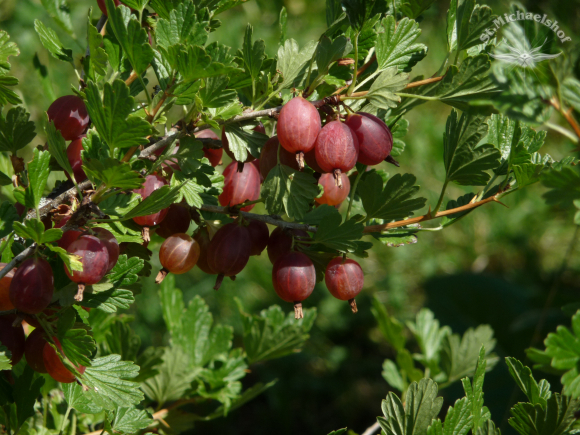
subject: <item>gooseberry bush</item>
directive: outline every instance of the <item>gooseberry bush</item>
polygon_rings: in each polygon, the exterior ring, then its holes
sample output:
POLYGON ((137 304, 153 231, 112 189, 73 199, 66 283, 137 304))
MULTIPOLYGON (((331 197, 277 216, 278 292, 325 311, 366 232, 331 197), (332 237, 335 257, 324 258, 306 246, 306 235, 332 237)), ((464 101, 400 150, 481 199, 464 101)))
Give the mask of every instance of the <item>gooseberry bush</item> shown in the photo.
MULTIPOLYGON (((443 230, 483 206, 488 207, 540 180, 550 189, 545 195, 548 203, 580 208, 580 175, 573 155, 557 161, 542 151, 551 116, 560 116, 557 132, 579 140, 580 83, 574 73, 578 53, 569 52, 541 66, 535 75, 491 60, 490 52, 503 49, 497 37, 481 43, 480 34, 497 18, 489 7, 470 0, 450 0, 447 18, 447 55, 430 78, 412 76, 412 69, 427 55, 428 47, 419 41, 421 16, 434 0, 326 0, 327 29, 318 39, 301 46, 287 34, 285 8, 280 13, 280 44, 274 57, 267 56, 264 41, 254 39, 252 26, 248 25, 237 50, 207 39, 221 25, 220 14, 246 0, 98 0, 87 14, 87 50, 81 53, 65 47, 52 27, 36 19, 34 25, 43 47, 66 68, 74 68, 79 81, 47 108, 43 123, 46 144, 33 144, 37 130, 15 89, 19 81, 10 75, 9 58, 20 53, 5 31, 0 31, 0 149, 11 161, 13 174, 0 173, 0 185, 11 187, 14 200, 1 203, 0 338, 0 423, 6 432, 166 433, 184 431, 196 423, 225 416, 275 384, 256 384, 244 390, 241 382, 251 364, 285 356, 302 348, 317 315, 307 298, 315 291, 328 291, 357 313, 356 297, 364 287, 365 258, 376 242, 393 248, 416 243, 421 232, 443 230), (215 324, 206 302, 198 295, 186 306, 173 278, 196 267, 215 278, 215 289, 244 270, 252 256, 266 255, 272 264, 271 289, 283 302, 258 314, 246 313, 238 300, 243 327, 242 347, 234 347, 232 328, 215 324), (446 169, 438 202, 430 206, 420 194, 420 174, 387 174, 388 164, 404 169, 408 111, 435 100, 453 107, 442 132, 442 161, 432 163, 446 169), (117 313, 133 304, 144 279, 154 279, 159 285, 159 299, 170 338, 168 347, 143 349, 127 318, 117 313), (473 191, 458 198, 447 198, 449 184, 473 187, 473 191), (211 405, 193 413, 185 405, 206 401, 211 405), (47 195, 49 173, 58 173, 60 179, 47 195), (32 160, 24 161, 22 149, 34 146, 32 160)), ((386 434, 497 434, 483 401, 483 374, 495 364, 493 332, 483 326, 460 337, 441 327, 429 312, 422 311, 410 328, 422 352, 415 355, 405 348, 404 328, 377 303, 372 309, 387 340, 397 352, 396 361, 386 360, 382 375, 403 398, 389 392, 379 423, 386 434), (439 421, 438 389, 462 380, 466 395, 439 421)), ((546 339, 546 351, 532 350, 529 357, 545 368, 565 370, 563 394, 553 393, 545 381, 536 382, 528 368, 513 358, 507 361, 510 371, 531 402, 514 407, 512 426, 522 434, 571 433, 574 413, 580 411, 577 364, 578 340, 569 349, 561 342, 572 333, 561 330, 546 339)), ((527 29, 548 54, 561 49, 553 33, 534 22, 527 29)), ((70 33, 73 27, 67 10, 58 0, 42 2, 57 24, 70 33)), ((522 37, 517 23, 503 30, 503 38, 515 44, 522 37)))

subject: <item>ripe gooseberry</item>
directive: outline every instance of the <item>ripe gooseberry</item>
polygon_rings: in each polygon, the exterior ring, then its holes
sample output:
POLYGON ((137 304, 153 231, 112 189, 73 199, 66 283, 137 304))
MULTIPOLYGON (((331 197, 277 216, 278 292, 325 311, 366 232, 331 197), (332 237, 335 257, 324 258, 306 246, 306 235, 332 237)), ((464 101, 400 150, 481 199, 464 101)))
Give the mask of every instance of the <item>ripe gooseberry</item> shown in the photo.
MULTIPOLYGON (((229 142, 225 133, 225 128, 222 128, 222 133, 221 137, 223 149, 226 153, 233 161, 237 162, 234 155, 229 146, 229 142)), ((243 172, 244 167, 241 163, 248 163, 254 161, 256 158, 252 155, 248 151, 246 160, 243 162, 239 162, 237 169, 239 172, 243 172)), ((265 134, 265 128, 261 122, 252 130, 260 133, 265 134)))
POLYGON ((73 172, 73 175, 77 183, 81 183, 87 179, 87 177, 82 167, 83 161, 82 163, 81 152, 84 148, 83 149, 82 139, 86 136, 81 136, 71 142, 67 148, 67 156, 73 172))
POLYGON ((178 233, 167 238, 160 247, 159 256, 160 261, 163 268, 157 276, 155 281, 157 284, 161 283, 168 273, 179 274, 185 273, 192 269, 198 261, 200 254, 200 248, 198 243, 188 235, 183 233, 178 233))
POLYGON ((341 178, 342 188, 337 187, 333 174, 327 173, 320 176, 318 182, 324 189, 322 196, 314 199, 319 204, 326 204, 332 206, 340 205, 348 196, 350 192, 350 182, 349 178, 345 173, 341 173, 341 178))
MULTIPOLYGON (((76 377, 71 371, 69 371, 61 360, 55 349, 50 344, 44 345, 43 354, 43 361, 47 372, 55 381, 63 383, 71 383, 75 381, 76 377)), ((52 339, 62 355, 63 352, 62 347, 59 341, 55 336, 52 339)), ((76 366, 78 373, 83 374, 86 368, 81 365, 76 366)))
POLYGON ((337 186, 342 188, 342 177, 339 175, 343 172, 347 172, 355 166, 358 157, 359 147, 358 140, 356 136, 348 126, 339 121, 332 121, 325 125, 320 132, 316 140, 315 153, 317 164, 326 172, 333 173, 337 186))
POLYGON ((112 233, 108 230, 104 228, 99 227, 95 227, 90 230, 105 246, 109 255, 109 262, 107 272, 113 269, 117 262, 120 254, 120 247, 118 242, 112 233))
POLYGON ((345 122, 355 134, 359 142, 359 149, 358 162, 362 164, 370 166, 379 164, 389 155, 392 149, 393 139, 389 129, 381 120, 375 117, 371 118, 366 114, 358 113, 348 115, 345 122), (377 122, 373 118, 378 120, 377 122))
MULTIPOLYGON (((160 224, 168 213, 168 207, 158 212, 149 215, 132 218, 134 222, 143 227, 143 238, 145 242, 150 242, 149 231, 149 227, 160 224)), ((153 174, 147 176, 142 187, 133 191, 135 193, 140 195, 144 200, 148 197, 156 190, 168 184, 166 179, 157 174, 153 174)))
POLYGON ((44 363, 43 354, 44 347, 47 343, 45 331, 41 328, 37 328, 29 334, 30 335, 26 338, 24 354, 27 362, 37 373, 47 373, 47 371, 44 363))
POLYGON ((25 345, 25 336, 21 321, 17 321, 16 315, 0 316, 0 344, 6 347, 11 353, 11 362, 14 367, 21 359, 24 353, 25 345), (17 326, 13 326, 15 321, 17 326))
POLYGON ((88 127, 90 120, 84 101, 80 97, 73 95, 67 95, 59 98, 53 102, 47 111, 49 121, 53 122, 56 129, 60 131, 64 139, 68 141, 77 139, 84 133, 88 127))
POLYGON ((303 318, 302 306, 301 302, 310 296, 314 288, 316 281, 316 274, 314 266, 309 257, 302 253, 290 251, 284 254, 278 259, 274 265, 272 273, 272 279, 274 288, 279 297, 285 301, 294 303, 295 315, 296 319, 303 318))
POLYGON ((247 227, 250 235, 251 245, 252 243, 250 256, 254 256, 261 255, 262 251, 267 247, 269 239, 269 233, 268 226, 264 222, 255 220, 251 220, 247 227))
MULTIPOLYGON (((71 229, 64 232, 61 238, 57 241, 58 246, 66 250, 70 244, 76 240, 83 232, 79 230, 75 230, 71 229)), ((61 228, 66 225, 66 223, 70 220, 70 216, 64 216, 60 221, 55 224, 55 228, 61 228)))
POLYGON ((294 237, 294 246, 298 245, 300 240, 309 240, 310 238, 307 232, 297 229, 283 229, 282 227, 278 227, 273 230, 270 236, 267 247, 267 251, 270 262, 274 264, 280 256, 292 250, 292 243, 294 237))
MULTIPOLYGON (((16 268, 14 268, 7 273, 4 277, 0 279, 0 311, 8 311, 14 309, 15 307, 10 299, 9 292, 10 285, 12 281, 16 268)), ((0 270, 4 269, 7 263, 0 263, 0 270)))
POLYGON ((210 242, 208 228, 205 226, 199 228, 197 232, 194 235, 193 239, 196 240, 200 248, 200 255, 198 260, 196 264, 199 269, 208 274, 215 274, 216 272, 212 269, 210 267, 208 263, 207 250, 209 246, 210 242))
POLYGON ((249 259, 251 251, 252 245, 248 229, 237 222, 233 222, 225 225, 219 229, 211 240, 207 249, 207 261, 210 269, 215 271, 218 275, 214 289, 218 290, 225 276, 233 277, 243 270, 249 259))
POLYGON ((364 284, 364 274, 359 263, 351 259, 341 257, 337 257, 330 261, 326 268, 325 277, 325 282, 328 289, 335 298, 348 301, 354 314, 358 311, 355 299, 362 289, 364 284))
POLYGON ((188 208, 180 204, 172 204, 169 208, 166 216, 155 231, 160 237, 167 238, 172 235, 179 233, 185 233, 190 226, 191 218, 188 208))
MULTIPOLYGON (((218 199, 222 206, 228 206, 232 207, 248 201, 254 201, 260 198, 260 175, 254 164, 243 164, 246 168, 241 173, 235 170, 237 163, 233 161, 224 171, 224 188, 218 199)), ((256 204, 252 204, 240 209, 243 211, 250 211, 256 204)))
MULTIPOLYGON (((204 146, 203 148, 204 156, 209 159, 211 166, 215 167, 221 164, 223 153, 223 148, 213 148, 204 146)), ((220 140, 216 133, 209 129, 205 129, 195 133, 195 137, 200 138, 207 138, 216 140, 220 140)))
POLYGON ((284 105, 280 112, 277 125, 277 134, 281 145, 289 152, 295 154, 300 169, 304 168, 304 154, 313 149, 318 135, 321 130, 321 120, 318 112, 314 105, 299 95, 284 105))
POLYGON ((92 285, 97 283, 104 277, 108 270, 109 264, 109 256, 107 247, 99 238, 87 234, 83 234, 66 249, 68 253, 79 256, 84 270, 80 271, 73 270, 71 274, 66 266, 65 271, 68 277, 74 282, 78 284, 78 291, 74 299, 79 302, 83 300, 83 294, 86 285, 92 285))
POLYGON ((38 257, 33 257, 24 261, 17 269, 10 285, 10 300, 17 310, 30 314, 37 314, 44 310, 50 304, 54 290, 54 279, 51 266, 46 260, 38 257))
POLYGON ((296 170, 299 170, 298 162, 296 161, 295 154, 289 152, 285 148, 281 147, 277 136, 272 136, 265 144, 261 151, 259 168, 261 175, 264 179, 268 176, 269 172, 278 164, 278 151, 280 154, 280 163, 296 170))

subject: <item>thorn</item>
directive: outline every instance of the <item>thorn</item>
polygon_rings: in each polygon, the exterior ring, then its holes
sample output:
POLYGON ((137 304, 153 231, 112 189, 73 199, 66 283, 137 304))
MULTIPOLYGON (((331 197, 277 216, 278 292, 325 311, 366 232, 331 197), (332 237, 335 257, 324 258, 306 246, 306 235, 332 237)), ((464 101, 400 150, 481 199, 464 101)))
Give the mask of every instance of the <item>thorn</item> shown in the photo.
POLYGON ((384 161, 388 163, 390 163, 396 166, 396 167, 400 167, 400 165, 398 161, 394 159, 391 155, 390 155, 386 157, 384 161))
POLYGON ((433 217, 431 213, 431 206, 429 206, 429 208, 428 213, 424 216, 426 216, 426 218, 430 219, 434 218, 433 217))
POLYGON ((498 203, 509 209, 509 206, 506 205, 500 201, 494 196, 493 199, 493 201, 498 203))
POLYGON ((477 199, 477 195, 476 195, 470 200, 469 204, 473 204, 475 203, 477 199))

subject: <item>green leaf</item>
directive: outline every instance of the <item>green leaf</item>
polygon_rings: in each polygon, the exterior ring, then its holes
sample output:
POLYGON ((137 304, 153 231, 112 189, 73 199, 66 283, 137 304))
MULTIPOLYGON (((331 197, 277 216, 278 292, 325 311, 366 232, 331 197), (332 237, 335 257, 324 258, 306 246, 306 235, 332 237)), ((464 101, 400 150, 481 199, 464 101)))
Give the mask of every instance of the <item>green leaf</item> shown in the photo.
POLYGON ((68 329, 64 334, 58 333, 58 337, 65 355, 75 365, 91 366, 91 362, 90 358, 93 354, 96 348, 96 345, 92 337, 88 335, 86 329, 68 329))
POLYGON ((158 44, 166 48, 177 44, 202 46, 207 42, 208 32, 206 29, 209 25, 209 21, 201 20, 196 13, 196 8, 193 2, 189 1, 180 4, 170 12, 168 19, 162 18, 158 20, 156 31, 157 40, 158 44))
POLYGON ((132 291, 125 289, 114 288, 96 293, 85 293, 82 305, 87 307, 99 309, 107 313, 113 313, 117 311, 117 309, 128 309, 135 300, 132 291))
POLYGON ((35 219, 28 219, 30 220, 25 220, 23 224, 19 222, 14 222, 14 229, 17 235, 23 238, 33 239, 36 243, 41 244, 53 242, 60 239, 62 237, 63 231, 57 228, 53 228, 45 231, 44 225, 42 222, 35 219))
POLYGON ((22 103, 22 101, 18 95, 12 90, 7 87, 17 86, 19 82, 17 78, 10 76, 4 76, 0 76, 0 105, 10 104, 14 105, 22 103))
MULTIPOLYGON (((463 206, 467 205, 477 196, 473 193, 469 193, 460 197, 456 200, 450 200, 447 204, 445 210, 449 210, 463 206)), ((451 225, 455 223, 468 214, 473 210, 466 210, 461 212, 450 215, 445 216, 441 221, 441 225, 444 227, 451 225)))
POLYGON ((22 107, 14 107, 10 109, 5 118, 0 112, 0 151, 9 152, 15 155, 17 151, 23 148, 31 142, 36 136, 34 121, 30 121, 30 114, 22 107))
POLYGON ((123 2, 125 5, 136 10, 140 11, 144 9, 147 5, 149 2, 149 0, 128 0, 123 2))
POLYGON ((378 323, 379 328, 387 342, 393 346, 397 352, 405 348, 406 339, 404 333, 404 326, 395 318, 389 315, 385 307, 376 296, 373 298, 371 311, 378 323))
POLYGON ((67 62, 73 62, 72 50, 64 48, 55 31, 45 26, 40 20, 36 19, 34 23, 35 30, 39 36, 42 44, 50 53, 55 58, 67 62))
POLYGON ((139 280, 138 273, 143 269, 145 261, 143 259, 136 257, 129 257, 125 254, 119 256, 118 260, 114 267, 105 277, 110 281, 116 283, 116 285, 129 285, 134 284, 139 280))
POLYGON ((61 259, 69 271, 72 273, 73 270, 82 271, 83 267, 79 257, 75 255, 70 254, 64 249, 57 246, 51 245, 46 245, 49 249, 57 254, 61 259))
POLYGON ((11 352, 4 346, 0 344, 0 370, 10 370, 12 369, 11 358, 11 352))
POLYGON ((535 405, 539 405, 545 410, 547 403, 551 396, 550 385, 546 380, 542 380, 538 383, 534 378, 529 368, 516 359, 511 357, 506 357, 506 363, 512 377, 525 395, 526 395, 531 404, 535 405))
POLYGON ((363 234, 364 225, 360 223, 354 218, 342 223, 342 217, 338 211, 334 214, 322 219, 318 230, 314 235, 314 241, 323 245, 331 249, 346 253, 347 252, 353 252, 357 250, 358 246, 356 242, 362 238, 363 234))
POLYGON ((160 283, 159 297, 161 304, 163 316, 167 329, 171 336, 178 336, 182 334, 183 327, 182 318, 185 308, 181 291, 175 287, 175 278, 173 274, 168 274, 166 278, 160 283))
POLYGON ((403 89, 404 89, 409 81, 409 75, 405 73, 399 74, 397 67, 390 67, 381 73, 374 81, 365 97, 369 102, 378 107, 388 108, 386 107, 395 108, 402 99, 398 96, 394 93, 403 89))
POLYGON ((282 77, 282 81, 278 85, 277 90, 280 90, 299 86, 304 79, 308 71, 308 66, 310 61, 314 55, 317 45, 316 41, 309 41, 300 51, 298 43, 292 38, 285 40, 284 44, 279 47, 277 55, 277 69, 280 73, 282 77))
POLYGON ((461 185, 486 185, 491 176, 485 171, 496 168, 499 164, 500 153, 493 145, 489 144, 478 145, 481 139, 487 132, 488 127, 483 116, 463 113, 459 121, 457 111, 453 109, 447 121, 444 137, 444 161, 446 172, 446 182, 451 181, 461 185))
POLYGON ((399 397, 392 392, 390 392, 385 400, 383 400, 381 406, 384 417, 378 417, 377 419, 380 426, 386 435, 425 434, 430 423, 439 413, 443 404, 443 397, 437 397, 438 388, 436 383, 430 379, 422 379, 418 382, 413 382, 408 389, 405 398, 406 406, 404 406, 399 397))
POLYGON ((156 190, 149 196, 143 200, 123 217, 123 220, 131 219, 135 217, 149 215, 157 212, 168 207, 175 202, 176 199, 179 195, 180 186, 173 187, 167 186, 163 186, 156 190))
POLYGON ((407 386, 406 382, 401 375, 397 366, 392 360, 386 359, 383 363, 382 370, 381 374, 386 381, 391 387, 395 388, 401 392, 405 390, 407 386))
POLYGON ((574 201, 580 199, 580 171, 577 167, 573 168, 569 167, 564 167, 560 170, 553 169, 542 174, 542 183, 551 190, 545 193, 543 197, 549 205, 559 205, 565 207, 570 207, 574 201))
POLYGON ((261 197, 265 199, 265 207, 270 214, 275 214, 286 213, 290 219, 301 219, 308 211, 315 198, 318 194, 318 185, 313 176, 305 172, 298 171, 284 165, 276 165, 269 173, 262 186, 261 197))
POLYGON ((236 298, 236 304, 242 320, 244 349, 246 353, 249 364, 281 357, 298 351, 309 337, 308 333, 313 326, 316 315, 316 308, 304 309, 304 318, 296 321, 293 313, 285 314, 279 306, 274 305, 256 315, 245 313, 241 301, 236 298))
POLYGON ((481 43, 480 36, 484 33, 486 29, 492 26, 497 17, 489 6, 475 4, 475 0, 453 0, 453 3, 458 2, 455 25, 456 41, 457 47, 452 47, 460 51, 468 49, 481 43))
POLYGON ((138 21, 129 8, 122 6, 116 8, 113 0, 105 0, 108 14, 108 23, 122 48, 124 55, 128 59, 136 74, 140 75, 146 71, 154 56, 153 50, 149 43, 147 33, 138 21))
POLYGON ((128 324, 120 321, 115 321, 106 335, 107 354, 116 354, 120 355, 122 360, 129 361, 135 361, 141 344, 141 340, 138 335, 134 332, 128 324))
POLYGON ((487 408, 483 406, 484 401, 483 386, 484 379, 487 363, 485 356, 485 349, 483 345, 480 350, 476 368, 473 378, 473 385, 469 380, 469 378, 462 379, 463 387, 468 400, 468 404, 471 408, 472 420, 472 429, 474 434, 480 427, 483 427, 484 423, 490 418, 490 414, 487 408))
POLYGON ((268 139, 268 136, 259 132, 254 131, 255 125, 249 125, 241 126, 237 124, 227 124, 224 128, 229 147, 237 161, 245 161, 247 158, 249 153, 255 157, 259 157, 261 149, 268 139))
POLYGON ((568 434, 576 421, 575 413, 580 409, 580 401, 572 398, 555 393, 549 398, 545 409, 539 404, 534 405, 530 403, 518 403, 514 405, 510 411, 512 417, 507 421, 519 434, 524 435, 547 434, 549 435, 568 434))
POLYGON ((41 0, 42 5, 46 10, 51 18, 53 18, 62 29, 67 33, 72 36, 74 35, 74 31, 71 20, 70 11, 68 5, 61 0, 41 0))
POLYGON ((45 381, 43 377, 32 370, 30 366, 26 365, 22 373, 17 377, 13 371, 14 384, 12 386, 13 397, 16 408, 16 420, 19 429, 29 417, 33 417, 35 414, 34 406, 37 398, 40 394, 41 387, 43 386, 45 381))
POLYGON ((316 65, 318 70, 318 76, 322 76, 328 74, 330 65, 340 59, 348 55, 353 49, 352 45, 348 39, 343 35, 338 36, 332 41, 328 36, 324 35, 320 39, 315 54, 316 65))
POLYGON ((246 28, 246 29, 242 46, 242 56, 246 70, 254 81, 259 76, 265 55, 265 42, 261 39, 257 40, 252 44, 253 27, 249 23, 246 28))
POLYGON ((103 408, 95 405, 83 392, 82 386, 81 386, 75 382, 71 383, 61 384, 64 393, 64 397, 68 405, 78 411, 82 413, 92 414, 96 414, 103 411, 103 408))
POLYGON ((501 435, 501 434, 500 430, 495 428, 495 426, 494 422, 490 419, 485 422, 484 422, 482 426, 477 429, 476 435, 501 435))
POLYGON ((47 138, 48 146, 50 153, 55 159, 62 169, 70 175, 74 174, 73 173, 72 168, 67 155, 67 149, 65 141, 60 132, 55 127, 53 122, 49 121, 45 129, 46 134, 47 138))
POLYGON ((381 176, 375 172, 370 172, 363 177, 360 181, 357 191, 362 201, 368 219, 382 219, 386 221, 405 218, 409 217, 415 211, 425 206, 426 198, 411 198, 419 191, 419 186, 415 186, 416 178, 413 174, 397 174, 390 178, 384 188, 381 176))
POLYGON ((406 16, 412 19, 416 19, 418 17, 433 4, 436 0, 403 0, 400 6, 399 10, 406 16))
POLYGON ((481 325, 474 329, 469 328, 461 338, 456 334, 447 334, 443 340, 441 355, 441 364, 443 373, 440 374, 440 379, 448 385, 464 377, 473 375, 479 356, 479 352, 482 346, 486 349, 487 371, 491 370, 497 362, 497 357, 491 353, 495 346, 496 341, 493 337, 493 330, 487 325, 481 325))
POLYGON ((38 149, 34 149, 34 158, 28 165, 28 170, 29 186, 24 190, 14 190, 14 197, 22 204, 30 208, 38 209, 50 172, 49 164, 51 156, 49 152, 45 151, 39 151, 38 149))
POLYGON ((409 72, 414 65, 426 56, 428 48, 424 44, 414 43, 421 33, 418 23, 405 17, 397 23, 391 14, 382 20, 381 25, 378 29, 378 38, 376 44, 376 53, 378 66, 378 70, 385 70, 391 67, 398 67, 399 71, 409 72))
POLYGON ((130 163, 120 162, 115 159, 109 158, 103 161, 91 159, 84 162, 83 169, 91 181, 96 182, 100 181, 109 189, 117 188, 121 190, 132 190, 140 188, 144 182, 144 178, 137 172, 132 170, 130 163))
POLYGON ((415 356, 422 364, 433 369, 437 369, 443 340, 447 335, 451 334, 451 330, 448 326, 440 327, 439 323, 430 309, 422 308, 417 315, 415 322, 407 322, 407 325, 413 334, 422 353, 420 357, 415 356))
POLYGON ((159 47, 160 52, 170 61, 171 66, 179 71, 183 77, 184 83, 189 83, 199 79, 234 73, 238 68, 232 62, 233 58, 230 56, 225 47, 215 45, 205 48, 198 46, 185 46, 181 44, 176 44, 166 49, 163 47, 159 47), (217 54, 224 58, 221 62, 219 57, 211 56, 217 54))
POLYGON ((427 431, 427 435, 441 435, 445 434, 462 435, 466 435, 472 427, 472 417, 468 399, 464 397, 464 398, 457 400, 454 405, 448 409, 445 419, 445 422, 442 424, 441 420, 437 419, 429 427, 427 431))
POLYGON ((373 15, 373 8, 376 3, 381 3, 374 0, 341 0, 341 5, 349 21, 351 26, 355 32, 360 32, 365 26, 373 15))
MULTIPOLYGON (((372 236, 388 247, 399 247, 407 245, 416 244, 418 241, 417 234, 421 227, 419 224, 411 224, 402 228, 389 229, 380 233, 372 233, 372 236)), ((378 222, 374 220, 368 223, 373 223, 378 222)))
POLYGON ((572 77, 568 77, 562 84, 562 96, 567 103, 580 113, 580 81, 572 77))
POLYGON ((214 108, 219 108, 233 103, 237 101, 237 97, 238 95, 236 91, 232 89, 227 89, 229 81, 229 76, 222 76, 212 77, 205 80, 205 87, 201 89, 199 96, 203 102, 203 107, 214 108))
POLYGON ((121 361, 120 355, 110 355, 92 360, 91 366, 87 368, 81 379, 89 389, 85 394, 93 400, 94 404, 105 409, 114 409, 119 406, 136 405, 140 403, 143 399, 143 394, 139 389, 139 384, 130 380, 138 375, 139 367, 130 361, 121 361))
POLYGON ((105 83, 103 101, 97 85, 90 80, 85 90, 87 99, 86 105, 92 122, 101 137, 109 146, 112 155, 114 148, 125 148, 148 144, 147 136, 151 135, 151 128, 148 122, 141 118, 131 114, 134 107, 134 99, 130 95, 129 87, 121 80, 115 80, 113 84, 105 83))
POLYGON ((347 428, 344 428, 340 429, 330 432, 328 435, 340 435, 344 434, 347 430, 347 428))
POLYGON ((137 433, 151 425, 154 421, 146 410, 144 410, 133 408, 125 408, 117 407, 114 418, 111 422, 111 427, 116 433, 129 434, 137 433))
POLYGON ((0 205, 0 238, 4 238, 12 232, 14 223, 19 220, 19 216, 17 211, 15 207, 11 203, 7 201, 3 201, 0 205))
POLYGON ((8 60, 10 56, 16 56, 20 55, 20 51, 17 46, 15 42, 9 42, 10 37, 6 31, 0 29, 0 74, 6 74, 10 70, 11 66, 8 60))
POLYGON ((89 64, 89 72, 91 68, 98 74, 102 76, 106 74, 108 58, 106 51, 102 48, 103 42, 103 37, 94 25, 92 25, 89 18, 89 22, 87 23, 88 41, 90 56, 87 57, 89 64))

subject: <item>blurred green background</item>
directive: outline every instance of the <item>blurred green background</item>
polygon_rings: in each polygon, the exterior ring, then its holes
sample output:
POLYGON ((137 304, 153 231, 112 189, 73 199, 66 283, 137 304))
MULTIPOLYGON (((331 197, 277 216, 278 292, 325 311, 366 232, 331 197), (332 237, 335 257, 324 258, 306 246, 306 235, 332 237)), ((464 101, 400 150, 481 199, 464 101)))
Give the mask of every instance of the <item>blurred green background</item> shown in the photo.
MULTIPOLYGON (((580 246, 576 250, 562 273, 562 262, 575 234, 571 212, 547 207, 542 199, 543 187, 537 184, 504 199, 509 209, 493 203, 475 211, 455 225, 442 231, 420 233, 417 244, 392 249, 376 242, 369 258, 361 261, 365 274, 365 288, 358 299, 359 313, 353 316, 347 304, 333 299, 324 286, 319 284, 304 306, 317 306, 319 314, 311 336, 302 353, 251 367, 251 373, 243 380, 248 387, 257 381, 280 380, 270 391, 222 420, 197 425, 193 432, 200 434, 322 434, 346 426, 361 434, 381 414, 380 402, 390 390, 380 374, 383 360, 393 355, 389 346, 383 341, 370 310, 371 298, 376 295, 399 320, 410 320, 423 305, 433 310, 441 323, 460 333, 483 322, 493 326, 498 341, 496 351, 501 357, 511 355, 523 360, 543 311, 547 318, 541 333, 542 338, 557 325, 570 322, 559 307, 580 297, 580 246), (555 297, 550 307, 544 310, 547 295, 555 289, 555 297)), ((57 29, 37 0, 0 0, 0 28, 7 31, 20 48, 21 56, 11 59, 12 71, 20 80, 19 92, 41 131, 46 110, 55 96, 69 94, 76 77, 71 67, 48 56, 33 29, 35 17, 57 29), (48 72, 48 80, 43 81, 33 62, 35 55, 48 72)), ((278 15, 283 5, 288 11, 288 36, 302 44, 318 37, 325 27, 325 2, 300 0, 252 0, 219 16, 223 24, 211 37, 236 49, 240 47, 246 22, 254 25, 254 38, 264 38, 269 56, 275 55, 279 38, 278 15)), ((289 311, 293 308, 276 297, 271 284, 271 266, 265 254, 253 258, 235 282, 227 280, 218 293, 212 290, 214 278, 195 270, 176 279, 187 300, 199 293, 209 303, 216 321, 233 325, 239 332, 241 324, 232 298, 239 297, 248 311, 254 313, 277 302, 289 311)), ((443 131, 450 107, 437 103, 424 104, 406 116, 410 123, 406 151, 398 158, 402 167, 384 167, 389 173, 408 172, 415 174, 422 187, 421 192, 433 206, 438 197, 444 172, 442 160, 443 131)), ((153 277, 148 278, 130 313, 136 317, 132 325, 141 337, 144 346, 165 344, 167 339, 153 277)), ((421 41, 429 46, 428 56, 414 69, 413 74, 431 76, 445 57, 445 18, 449 0, 438 1, 423 15, 421 41)), ((510 400, 518 399, 502 362, 486 377, 485 398, 493 417, 505 433, 511 433, 504 412, 510 400)), ((572 43, 580 43, 580 3, 576 0, 543 1, 529 0, 525 7, 558 18, 569 35, 577 35, 572 43)), ((66 47, 73 48, 77 59, 84 53, 87 8, 96 9, 96 0, 70 0, 77 40, 57 30, 66 47)), ((570 153, 574 145, 550 130, 544 151, 558 159, 570 153)), ((444 390, 445 409, 463 394, 459 387, 444 390)), ((470 190, 450 185, 446 199, 453 199, 470 190)), ((489 2, 496 13, 508 12, 508 2, 489 2)), ((6 157, 1 157, 0 166, 10 174, 6 157)), ((45 143, 40 133, 33 145, 45 143)), ((557 377, 548 379, 559 390, 557 377)), ((149 246, 156 252, 156 240, 149 246)))

